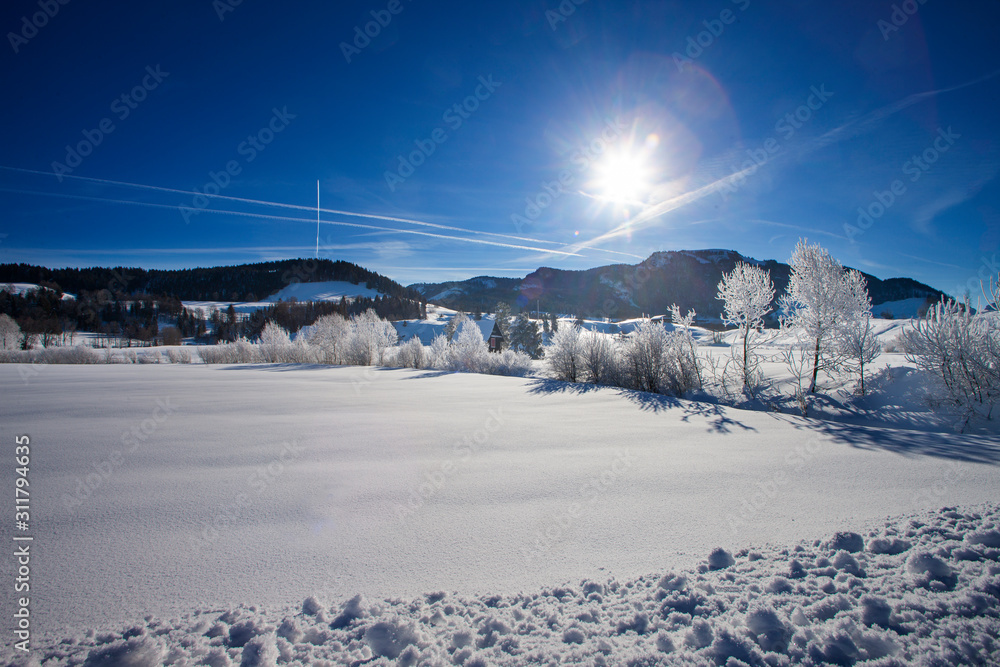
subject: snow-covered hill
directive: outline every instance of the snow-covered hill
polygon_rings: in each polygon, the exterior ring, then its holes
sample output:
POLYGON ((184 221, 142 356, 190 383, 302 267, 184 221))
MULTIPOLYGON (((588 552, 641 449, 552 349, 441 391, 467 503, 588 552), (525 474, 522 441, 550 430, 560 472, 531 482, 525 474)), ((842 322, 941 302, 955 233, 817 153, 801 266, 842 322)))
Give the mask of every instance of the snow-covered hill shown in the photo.
POLYGON ((230 302, 226 301, 183 301, 183 305, 190 310, 195 311, 199 310, 206 315, 214 309, 224 311, 232 304, 236 313, 248 313, 272 306, 279 301, 288 301, 294 298, 297 302, 316 301, 339 301, 343 296, 350 300, 360 297, 373 298, 381 294, 378 290, 342 281, 328 281, 324 282, 298 282, 290 284, 281 290, 261 301, 230 302))

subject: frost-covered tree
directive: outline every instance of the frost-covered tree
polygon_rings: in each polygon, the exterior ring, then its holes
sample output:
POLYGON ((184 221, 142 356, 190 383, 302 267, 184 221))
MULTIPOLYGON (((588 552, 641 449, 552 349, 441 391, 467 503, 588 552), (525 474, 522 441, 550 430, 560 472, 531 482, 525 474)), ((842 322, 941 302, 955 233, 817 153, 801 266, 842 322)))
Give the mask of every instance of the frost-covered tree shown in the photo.
POLYGON ((498 328, 505 341, 509 344, 511 337, 512 322, 513 318, 510 306, 504 302, 498 302, 494 308, 495 314, 495 321, 498 328))
POLYGON ((351 318, 351 332, 348 355, 351 363, 358 365, 382 365, 386 350, 397 344, 398 336, 395 328, 390 322, 379 317, 374 310, 370 309, 351 318))
POLYGON ((846 323, 856 321, 866 311, 867 292, 862 293, 856 289, 856 279, 819 244, 810 245, 803 239, 798 242, 791 259, 791 274, 786 293, 779 300, 783 324, 786 328, 797 329, 803 336, 812 356, 811 375, 808 393, 815 393, 819 370, 831 371, 839 365, 841 359, 835 340, 846 323))
POLYGON ((509 348, 525 353, 533 359, 540 358, 542 351, 542 338, 537 323, 529 319, 526 314, 520 313, 515 319, 511 327, 509 342, 509 348))
POLYGON ((734 357, 738 364, 740 380, 745 391, 752 394, 759 383, 759 361, 755 353, 764 325, 764 317, 771 312, 775 291, 769 272, 760 267, 743 262, 739 262, 730 273, 724 275, 718 286, 717 299, 724 302, 723 320, 727 325, 736 327, 739 331, 740 345, 730 348, 735 352, 734 357))
POLYGON ((881 354, 881 347, 869 315, 849 323, 841 333, 840 342, 849 370, 857 373, 859 378, 858 393, 863 396, 866 394, 865 375, 866 369, 881 354))
POLYGON ((447 337, 442 334, 437 334, 432 341, 429 352, 428 366, 432 368, 443 369, 447 369, 450 364, 449 343, 447 337))
POLYGON ((450 352, 451 362, 451 370, 476 373, 482 371, 485 365, 485 360, 489 352, 481 330, 475 321, 466 320, 462 325, 456 337, 452 339, 450 352))
POLYGON ((855 270, 848 270, 843 277, 843 284, 847 306, 847 311, 837 335, 838 339, 837 343, 845 370, 859 374, 859 393, 865 395, 865 369, 880 354, 881 349, 871 322, 871 304, 864 275, 855 270))
POLYGON ((309 343, 319 349, 324 363, 333 364, 345 363, 345 352, 348 347, 351 334, 351 325, 341 314, 332 314, 321 318, 316 321, 309 332, 308 337, 309 343))
POLYGON ((592 330, 582 334, 582 369, 587 381, 596 384, 613 384, 616 374, 616 362, 614 345, 607 335, 592 330))
POLYGON ((673 304, 670 309, 672 322, 675 327, 675 334, 671 342, 683 348, 688 352, 677 357, 677 363, 681 364, 683 373, 692 376, 696 383, 696 388, 700 390, 703 386, 692 327, 696 314, 695 309, 691 309, 683 317, 677 304, 673 304))
POLYGON ((545 349, 545 359, 553 375, 557 379, 570 382, 576 382, 580 376, 583 365, 583 347, 580 328, 572 324, 560 327, 552 336, 551 342, 545 349))
POLYGON ((451 342, 456 334, 461 328, 464 322, 468 320, 468 316, 462 311, 458 311, 447 323, 445 329, 445 336, 447 341, 451 342))
POLYGON ((6 314, 0 314, 0 349, 9 350, 15 350, 19 348, 22 334, 21 329, 15 320, 6 314))
POLYGON ((288 332, 283 327, 272 321, 266 322, 266 324, 260 336, 258 346, 258 352, 263 363, 279 363, 285 360, 287 348, 291 347, 291 341, 288 332))

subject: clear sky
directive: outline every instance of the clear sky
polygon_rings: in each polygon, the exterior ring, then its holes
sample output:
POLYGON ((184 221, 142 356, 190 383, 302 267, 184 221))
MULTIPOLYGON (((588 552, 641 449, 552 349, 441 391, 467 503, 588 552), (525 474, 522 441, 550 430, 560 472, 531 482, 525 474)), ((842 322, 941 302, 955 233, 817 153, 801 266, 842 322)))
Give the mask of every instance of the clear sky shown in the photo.
POLYGON ((605 0, 512 0, 490 3, 408 0, 325 2, 245 0, 92 3, 81 0, 7 0, 0 9, 0 87, 4 92, 0 154, 0 261, 60 266, 137 265, 152 268, 203 266, 315 255, 317 179, 321 186, 320 256, 355 262, 405 283, 488 275, 521 276, 542 265, 573 269, 640 260, 656 250, 726 248, 761 259, 787 260, 800 235, 822 243, 845 263, 884 278, 908 275, 956 295, 978 275, 1000 272, 1000 125, 1000 4, 987 0, 630 2, 605 0))

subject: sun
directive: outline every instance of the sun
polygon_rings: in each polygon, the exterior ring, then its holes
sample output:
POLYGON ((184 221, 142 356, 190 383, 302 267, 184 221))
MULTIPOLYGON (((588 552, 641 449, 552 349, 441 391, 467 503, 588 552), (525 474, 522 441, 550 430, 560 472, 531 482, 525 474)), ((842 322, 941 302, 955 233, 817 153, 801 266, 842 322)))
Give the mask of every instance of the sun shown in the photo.
POLYGON ((624 149, 625 150, 610 151, 594 164, 594 178, 590 184, 596 198, 606 201, 621 204, 641 205, 650 188, 651 172, 645 156, 640 152, 624 149))

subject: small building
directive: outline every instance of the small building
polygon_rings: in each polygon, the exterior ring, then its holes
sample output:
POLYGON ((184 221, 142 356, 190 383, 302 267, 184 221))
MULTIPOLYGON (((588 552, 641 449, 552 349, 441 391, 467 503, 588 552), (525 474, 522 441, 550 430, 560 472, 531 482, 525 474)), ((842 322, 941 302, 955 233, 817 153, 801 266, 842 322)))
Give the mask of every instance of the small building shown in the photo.
POLYGON ((495 320, 484 318, 473 322, 481 329, 483 337, 487 344, 489 352, 494 352, 498 353, 502 351, 504 346, 505 340, 495 320))

